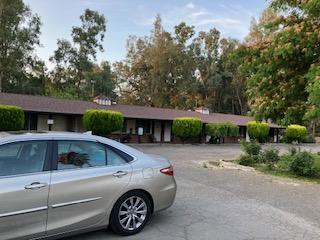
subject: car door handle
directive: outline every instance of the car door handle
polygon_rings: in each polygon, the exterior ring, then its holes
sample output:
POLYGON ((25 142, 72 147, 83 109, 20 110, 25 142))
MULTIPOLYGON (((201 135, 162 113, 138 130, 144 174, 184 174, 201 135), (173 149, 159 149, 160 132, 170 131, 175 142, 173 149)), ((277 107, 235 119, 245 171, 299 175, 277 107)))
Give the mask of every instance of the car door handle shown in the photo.
POLYGON ((47 184, 45 183, 35 182, 29 185, 27 185, 26 184, 25 189, 30 190, 35 190, 43 188, 47 186, 47 184))
POLYGON ((117 171, 119 172, 113 173, 114 178, 115 177, 119 177, 117 178, 124 176, 128 174, 128 172, 126 171, 117 171))

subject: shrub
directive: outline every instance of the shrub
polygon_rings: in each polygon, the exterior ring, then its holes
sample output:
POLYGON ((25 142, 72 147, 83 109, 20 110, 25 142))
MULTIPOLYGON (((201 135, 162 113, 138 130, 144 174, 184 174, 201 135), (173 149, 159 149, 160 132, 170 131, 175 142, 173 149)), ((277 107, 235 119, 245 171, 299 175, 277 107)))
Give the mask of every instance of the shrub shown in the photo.
POLYGON ((276 163, 280 160, 279 154, 279 150, 272 148, 267 148, 269 149, 265 149, 261 154, 260 158, 261 162, 266 164, 271 168, 273 168, 276 163))
POLYGON ((308 135, 304 137, 303 137, 301 141, 303 143, 316 143, 316 141, 313 135, 308 135))
POLYGON ((250 166, 254 165, 257 161, 256 157, 255 157, 251 155, 245 154, 246 155, 241 155, 238 161, 240 165, 249 166, 250 166))
POLYGON ((113 132, 119 130, 123 127, 123 121, 124 121, 122 113, 114 111, 106 110, 87 110, 84 114, 83 118, 83 122, 84 126, 87 130, 92 131, 93 134, 97 135, 104 136, 113 132))
POLYGON ((285 138, 288 143, 296 142, 300 143, 307 135, 307 130, 305 126, 297 125, 293 124, 288 126, 285 131, 285 138))
POLYGON ((14 106, 4 105, 0 105, 0 131, 15 131, 23 129, 24 125, 25 118, 23 110, 21 108, 14 106))
POLYGON ((249 155, 257 155, 255 156, 259 155, 261 150, 261 146, 255 141, 248 142, 244 141, 241 141, 242 148, 245 153, 249 155))
POLYGON ((247 128, 250 139, 256 140, 260 142, 266 142, 268 138, 269 134, 269 125, 266 123, 254 121, 252 121, 247 124, 247 128))
POLYGON ((239 164, 247 166, 251 166, 259 162, 260 157, 259 155, 261 150, 261 146, 255 141, 249 142, 241 141, 242 148, 245 153, 245 154, 240 156, 239 160, 239 164))
POLYGON ((211 136, 211 140, 212 138, 214 142, 219 142, 220 138, 231 137, 237 137, 239 134, 239 128, 237 125, 227 122, 221 122, 219 123, 208 123, 206 126, 206 131, 207 135, 211 136))
POLYGON ((201 132, 202 128, 202 124, 201 120, 197 118, 183 117, 182 118, 178 118, 174 119, 172 127, 173 134, 178 137, 182 139, 182 141, 184 141, 190 138, 198 136, 201 132))
POLYGON ((289 166, 291 171, 296 174, 300 176, 312 176, 316 173, 314 165, 314 159, 312 155, 308 152, 298 150, 293 156, 292 154, 290 164, 289 166))

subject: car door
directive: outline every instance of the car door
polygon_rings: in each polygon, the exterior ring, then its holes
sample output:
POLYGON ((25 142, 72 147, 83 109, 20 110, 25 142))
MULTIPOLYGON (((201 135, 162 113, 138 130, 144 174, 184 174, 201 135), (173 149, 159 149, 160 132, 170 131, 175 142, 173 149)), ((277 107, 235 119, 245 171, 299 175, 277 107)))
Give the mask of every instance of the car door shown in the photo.
POLYGON ((68 232, 100 225, 104 223, 106 219, 106 212, 114 198, 129 182, 132 170, 131 165, 124 161, 120 164, 111 164, 107 164, 107 155, 106 146, 95 141, 59 140, 55 142, 57 163, 55 169, 52 173, 49 200, 48 225, 47 227, 48 235, 52 235, 64 232, 68 232))
POLYGON ((48 192, 49 193, 50 172, 48 171, 50 167, 50 147, 51 143, 47 141, 24 141, 4 144, 0 146, 0 240, 17 239, 29 239, 44 236, 46 229, 48 192))

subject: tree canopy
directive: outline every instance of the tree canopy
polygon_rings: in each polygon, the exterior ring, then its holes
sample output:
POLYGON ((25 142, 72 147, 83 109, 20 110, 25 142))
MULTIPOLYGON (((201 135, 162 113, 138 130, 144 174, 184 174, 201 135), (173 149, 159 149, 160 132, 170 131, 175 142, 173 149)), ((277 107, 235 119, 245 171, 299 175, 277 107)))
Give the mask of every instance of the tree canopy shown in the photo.
POLYGON ((22 0, 1 0, 0 3, 0 91, 33 94, 44 94, 45 76, 45 67, 44 62, 40 60, 35 54, 35 49, 40 43, 39 39, 41 22, 39 17, 31 12, 28 6, 25 5, 22 0))
POLYGON ((308 116, 317 116, 317 111, 318 107, 315 93, 318 84, 317 79, 319 76, 317 71, 320 61, 320 12, 315 10, 319 8, 319 1, 274 0, 271 4, 270 8, 266 10, 259 22, 254 28, 249 36, 249 41, 243 45, 235 52, 236 56, 243 59, 241 67, 242 73, 246 78, 247 95, 252 114, 259 120, 270 118, 275 121, 282 124, 287 125, 291 123, 303 123, 305 114, 309 113, 308 116), (310 110, 314 114, 309 114, 310 110))
POLYGON ((220 33, 217 29, 213 28, 206 32, 202 31, 196 34, 193 26, 189 26, 183 22, 175 26, 172 33, 164 29, 162 25, 160 16, 158 15, 155 20, 150 36, 142 37, 131 36, 128 41, 128 48, 126 60, 114 64, 115 74, 120 85, 120 98, 123 103, 137 104, 160 107, 168 107, 184 109, 193 109, 199 106, 207 106, 212 112, 230 112, 238 114, 244 114, 246 110, 246 103, 243 90, 244 89, 242 79, 239 75, 237 67, 239 63, 234 60, 229 60, 229 56, 232 52, 239 44, 237 40, 221 38, 220 33))

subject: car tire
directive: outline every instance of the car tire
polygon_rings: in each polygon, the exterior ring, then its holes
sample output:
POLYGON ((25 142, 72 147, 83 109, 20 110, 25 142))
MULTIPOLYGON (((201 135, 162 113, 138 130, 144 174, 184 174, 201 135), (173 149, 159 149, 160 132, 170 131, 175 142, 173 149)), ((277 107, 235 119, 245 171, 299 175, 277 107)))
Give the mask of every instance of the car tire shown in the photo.
POLYGON ((118 199, 113 208, 110 217, 110 227, 115 233, 120 235, 125 236, 133 235, 141 231, 149 220, 151 216, 152 208, 151 202, 147 194, 141 191, 132 191, 125 194, 118 199))

